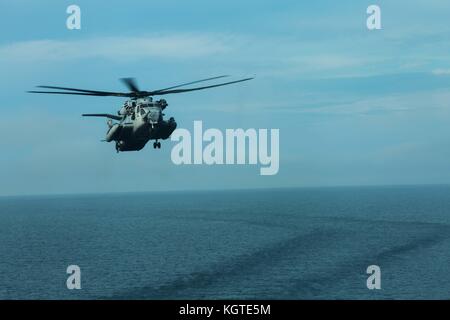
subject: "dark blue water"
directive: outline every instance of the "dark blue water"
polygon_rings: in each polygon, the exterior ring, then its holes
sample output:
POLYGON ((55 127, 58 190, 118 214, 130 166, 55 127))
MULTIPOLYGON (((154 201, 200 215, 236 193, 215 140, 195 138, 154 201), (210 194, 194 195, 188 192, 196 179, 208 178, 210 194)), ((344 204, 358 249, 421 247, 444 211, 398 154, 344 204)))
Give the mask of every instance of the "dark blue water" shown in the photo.
POLYGON ((450 187, 423 187, 330 188, 211 192, 119 194, 104 195, 0 198, 0 299, 7 299, 126 299, 133 298, 156 299, 229 299, 386 299, 405 298, 450 299, 450 187), (366 267, 373 264, 380 265, 382 274, 382 290, 368 290, 366 286, 366 267), (71 264, 80 265, 82 290, 67 290, 66 285, 66 267, 71 264))

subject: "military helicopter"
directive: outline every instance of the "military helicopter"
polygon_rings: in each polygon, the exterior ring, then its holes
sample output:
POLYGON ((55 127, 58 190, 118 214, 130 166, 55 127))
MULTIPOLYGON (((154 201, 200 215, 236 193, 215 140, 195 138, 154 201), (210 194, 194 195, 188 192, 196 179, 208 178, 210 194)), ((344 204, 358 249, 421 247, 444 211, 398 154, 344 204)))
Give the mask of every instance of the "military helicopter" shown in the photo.
POLYGON ((130 98, 123 105, 116 115, 98 113, 81 115, 87 117, 103 117, 108 118, 107 124, 108 130, 104 141, 109 142, 115 141, 116 152, 131 151, 138 151, 142 149, 149 140, 156 140, 153 144, 154 149, 161 148, 161 143, 157 140, 163 140, 168 139, 177 126, 174 118, 170 116, 169 120, 164 120, 164 113, 161 112, 169 105, 165 99, 154 101, 152 97, 157 96, 194 91, 228 85, 254 79, 248 78, 206 86, 183 89, 178 88, 202 82, 228 77, 229 76, 223 75, 190 82, 157 90, 149 91, 140 91, 134 78, 122 78, 121 80, 131 92, 111 92, 51 86, 36 86, 41 88, 65 91, 27 91, 30 93, 59 94, 93 96, 108 96, 123 97, 130 98), (113 122, 114 119, 119 122, 113 122))

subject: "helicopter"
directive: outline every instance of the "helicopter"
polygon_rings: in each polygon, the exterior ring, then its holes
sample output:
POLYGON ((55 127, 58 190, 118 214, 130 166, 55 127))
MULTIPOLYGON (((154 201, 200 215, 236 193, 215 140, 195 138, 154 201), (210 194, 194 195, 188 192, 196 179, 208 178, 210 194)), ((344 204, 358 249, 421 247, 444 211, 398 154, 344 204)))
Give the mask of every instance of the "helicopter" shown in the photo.
POLYGON ((246 81, 254 78, 248 78, 206 86, 183 89, 178 88, 194 84, 228 77, 227 75, 223 75, 194 81, 152 91, 140 91, 134 78, 124 78, 120 79, 131 92, 113 92, 81 89, 52 86, 36 86, 39 88, 57 90, 61 91, 27 91, 31 93, 76 95, 91 96, 105 96, 124 97, 129 99, 124 102, 117 115, 100 113, 82 114, 85 117, 101 117, 108 118, 107 122, 108 130, 104 141, 109 142, 115 141, 116 152, 133 151, 138 151, 144 148, 148 141, 155 140, 153 144, 154 149, 160 149, 162 144, 158 141, 168 139, 178 125, 172 116, 168 120, 164 120, 165 115, 162 111, 169 105, 165 99, 155 100, 152 97, 157 96, 194 91, 223 86, 246 81))

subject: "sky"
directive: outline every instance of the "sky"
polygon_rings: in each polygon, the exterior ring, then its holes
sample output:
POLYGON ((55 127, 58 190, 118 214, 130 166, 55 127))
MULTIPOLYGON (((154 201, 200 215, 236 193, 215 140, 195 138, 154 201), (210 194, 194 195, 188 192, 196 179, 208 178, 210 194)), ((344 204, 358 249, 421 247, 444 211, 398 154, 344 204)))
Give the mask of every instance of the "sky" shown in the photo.
POLYGON ((434 0, 384 1, 255 1, 205 1, 49 1, 0 0, 0 91, 2 116, 0 122, 0 195, 12 195, 257 188, 375 185, 450 184, 450 14, 450 2, 434 0), (280 129, 280 167, 277 175, 261 177, 258 165, 174 165, 169 157, 175 142, 162 140, 162 149, 154 150, 150 142, 142 151, 116 154, 113 144, 103 142, 107 127, 104 119, 82 118, 81 113, 115 113, 123 102, 123 98, 44 95, 26 94, 37 85, 55 85, 112 91, 127 91, 118 78, 135 77, 142 89, 149 90, 223 74, 232 75, 234 79, 251 76, 256 78, 246 83, 196 92, 165 96, 169 104, 165 114, 176 119, 179 128, 192 129, 194 120, 202 120, 204 128, 280 129), (381 8, 382 30, 367 30, 367 6, 375 4, 381 8), (81 9, 81 30, 66 29, 67 7, 76 3, 81 9))

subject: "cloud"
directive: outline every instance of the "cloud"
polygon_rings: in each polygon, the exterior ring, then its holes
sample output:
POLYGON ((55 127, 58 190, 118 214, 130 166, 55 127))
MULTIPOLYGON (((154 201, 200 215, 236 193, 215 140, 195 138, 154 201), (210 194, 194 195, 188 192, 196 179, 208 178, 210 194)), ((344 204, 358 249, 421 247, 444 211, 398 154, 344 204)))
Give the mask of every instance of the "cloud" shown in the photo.
POLYGON ((431 72, 435 75, 450 75, 450 69, 436 69, 431 72))
POLYGON ((301 109, 295 111, 299 113, 306 113, 330 115, 352 115, 356 114, 361 115, 371 115, 397 113, 420 111, 426 111, 427 113, 440 112, 447 114, 450 109, 448 102, 450 98, 450 92, 445 90, 430 91, 414 93, 397 94, 380 97, 372 97, 368 99, 360 99, 352 103, 340 104, 334 104, 317 108, 301 109))
POLYGON ((349 39, 334 39, 325 43, 313 38, 299 38, 288 35, 278 37, 227 33, 180 32, 182 33, 165 33, 130 37, 122 36, 96 37, 79 40, 51 39, 41 39, 9 43, 0 45, 0 64, 7 66, 29 64, 37 65, 42 62, 62 62, 83 59, 105 59, 111 61, 134 61, 154 58, 172 60, 199 59, 203 65, 208 63, 216 67, 218 60, 225 69, 244 69, 262 76, 275 77, 306 77, 355 75, 367 75, 374 65, 379 73, 384 71, 379 69, 386 60, 384 55, 367 55, 367 49, 372 43, 365 37, 357 35, 349 39), (351 47, 360 49, 347 50, 351 47))
POLYGON ((174 35, 156 35, 137 37, 106 37, 72 41, 68 40, 39 40, 19 42, 4 45, 0 47, 0 56, 3 62, 22 62, 61 61, 74 59, 95 58, 103 58, 112 60, 139 59, 150 57, 175 58, 191 58, 208 56, 228 52, 231 48, 228 43, 231 37, 222 35, 196 34, 176 34, 174 35))

